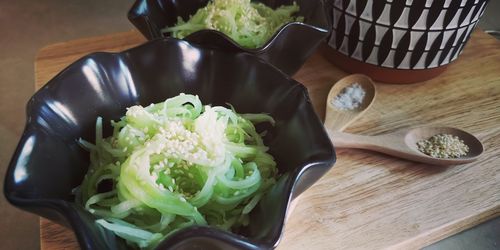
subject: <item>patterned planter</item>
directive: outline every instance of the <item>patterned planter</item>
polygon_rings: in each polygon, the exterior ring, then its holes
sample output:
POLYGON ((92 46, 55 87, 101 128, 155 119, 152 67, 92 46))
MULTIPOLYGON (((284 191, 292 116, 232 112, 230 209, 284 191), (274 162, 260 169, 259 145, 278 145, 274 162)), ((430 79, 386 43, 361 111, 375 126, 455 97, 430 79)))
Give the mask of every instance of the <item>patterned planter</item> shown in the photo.
POLYGON ((332 32, 328 40, 328 46, 334 50, 329 50, 329 58, 340 67, 347 71, 364 73, 379 81, 398 83, 409 83, 430 79, 445 70, 446 66, 460 55, 471 33, 484 11, 489 0, 341 0, 331 0, 327 2, 332 23, 332 32))

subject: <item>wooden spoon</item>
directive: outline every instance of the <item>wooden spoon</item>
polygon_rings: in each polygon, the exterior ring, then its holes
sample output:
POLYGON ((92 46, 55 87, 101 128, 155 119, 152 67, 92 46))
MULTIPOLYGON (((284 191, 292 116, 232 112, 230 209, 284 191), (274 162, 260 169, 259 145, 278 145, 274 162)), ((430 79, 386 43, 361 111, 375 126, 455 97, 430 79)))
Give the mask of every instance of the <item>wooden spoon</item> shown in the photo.
POLYGON ((448 127, 419 127, 421 128, 405 129, 391 133, 374 136, 365 136, 346 133, 330 130, 328 132, 331 140, 336 148, 354 148, 371 150, 401 158, 436 165, 452 165, 468 163, 477 160, 479 156, 483 153, 484 148, 482 144, 476 137, 471 134, 459 129, 448 127), (459 136, 469 148, 467 155, 459 158, 435 158, 427 155, 419 151, 416 143, 421 140, 427 139, 432 136, 439 134, 449 134, 459 136))
MULTIPOLYGON (((355 74, 344 77, 333 85, 328 94, 326 107, 325 122, 324 124, 327 129, 335 131, 340 131, 347 127, 351 123, 358 118, 367 110, 375 98, 375 85, 369 77, 361 74, 355 74), (345 88, 355 83, 359 83, 366 93, 363 101, 359 107, 353 110, 339 110, 333 105, 332 100, 345 88)), ((289 205, 288 212, 286 217, 286 221, 293 212, 299 200, 300 196, 294 199, 289 205)))
MULTIPOLYGON (((340 131, 347 127, 351 123, 358 118, 368 109, 375 98, 376 93, 374 84, 370 78, 361 74, 355 74, 344 77, 333 85, 328 94, 326 107, 325 122, 324 124, 327 129, 335 131, 340 131), (359 107, 353 110, 342 110, 338 109, 333 105, 332 100, 345 88, 355 83, 359 83, 366 93, 363 101, 359 107)), ((300 196, 297 196, 289 205, 288 212, 285 220, 287 220, 293 212, 299 200, 300 196)))
POLYGON ((326 103, 325 127, 334 131, 341 131, 358 118, 368 109, 375 99, 376 94, 375 85, 369 77, 361 74, 354 74, 345 77, 335 83, 329 92, 326 103), (355 83, 357 83, 365 90, 365 96, 360 106, 353 110, 340 110, 333 105, 334 98, 342 92, 342 90, 355 83))

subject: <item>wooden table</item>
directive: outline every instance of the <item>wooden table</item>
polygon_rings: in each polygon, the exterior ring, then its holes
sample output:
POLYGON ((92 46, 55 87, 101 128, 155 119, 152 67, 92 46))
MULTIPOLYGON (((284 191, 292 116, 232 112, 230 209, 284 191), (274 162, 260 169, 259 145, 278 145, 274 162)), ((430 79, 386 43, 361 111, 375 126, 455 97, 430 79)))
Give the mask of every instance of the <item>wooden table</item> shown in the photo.
MULTIPOLYGON (((398 128, 422 125, 442 125, 459 127, 478 136, 486 148, 484 155, 476 162, 465 165, 445 167, 432 166, 400 160, 376 153, 359 150, 337 150, 338 160, 333 169, 317 183, 303 194, 291 217, 287 222, 285 232, 278 249, 375 249, 386 248, 409 249, 420 248, 492 218, 500 215, 500 42, 478 30, 473 35, 463 53, 442 75, 429 81, 409 85, 377 84, 378 92, 376 101, 366 115, 349 127, 347 131, 370 135, 392 131, 398 128)), ((145 40, 136 32, 132 31, 104 36, 78 40, 48 46, 40 50, 36 60, 36 89, 40 87, 66 66, 87 53, 98 51, 118 51, 135 46, 145 40)), ((294 77, 308 88, 315 109, 320 116, 324 116, 324 103, 330 86, 346 74, 332 65, 317 52, 294 77)), ((78 249, 73 232, 41 218, 41 249, 78 249)))

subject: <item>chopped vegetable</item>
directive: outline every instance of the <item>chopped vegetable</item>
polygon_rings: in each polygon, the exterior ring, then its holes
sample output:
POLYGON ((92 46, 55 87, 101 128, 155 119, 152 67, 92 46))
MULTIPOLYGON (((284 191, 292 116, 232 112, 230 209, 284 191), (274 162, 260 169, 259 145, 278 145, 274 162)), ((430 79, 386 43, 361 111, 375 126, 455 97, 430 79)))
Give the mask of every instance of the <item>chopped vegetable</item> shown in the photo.
POLYGON ((102 137, 102 118, 97 118, 95 145, 80 138, 80 144, 90 151, 90 167, 77 193, 77 201, 81 202, 87 210, 100 218, 95 222, 111 231, 131 244, 143 248, 153 248, 163 239, 174 231, 193 225, 210 225, 226 230, 230 230, 248 224, 248 215, 256 205, 262 196, 276 181, 277 170, 276 164, 256 130, 253 122, 274 122, 271 116, 264 114, 247 114, 241 115, 230 109, 219 106, 203 106, 197 96, 181 94, 162 103, 154 104, 147 107, 135 106, 130 107, 120 121, 111 123, 114 129, 113 135, 107 138, 102 137))
POLYGON ((274 10, 261 3, 251 3, 251 0, 211 0, 207 6, 198 10, 187 22, 179 17, 176 25, 172 27, 166 27, 163 32, 172 33, 173 37, 181 39, 194 32, 204 29, 210 29, 219 31, 225 34, 242 46, 249 48, 258 48, 264 45, 276 32, 283 25, 290 22, 303 21, 303 17, 293 17, 299 10, 299 6, 294 2, 292 5, 282 6, 274 10))

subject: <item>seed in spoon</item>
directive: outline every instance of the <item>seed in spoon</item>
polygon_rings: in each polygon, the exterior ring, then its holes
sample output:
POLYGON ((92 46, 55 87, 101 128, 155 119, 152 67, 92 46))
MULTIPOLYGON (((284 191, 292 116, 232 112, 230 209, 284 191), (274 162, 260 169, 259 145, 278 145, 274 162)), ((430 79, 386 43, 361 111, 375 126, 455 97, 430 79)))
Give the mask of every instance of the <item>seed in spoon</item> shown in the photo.
POLYGON ((439 134, 431 137, 427 139, 418 141, 417 146, 418 150, 425 154, 435 158, 458 158, 466 155, 469 151, 469 147, 457 136, 449 134, 439 134))
POLYGON ((359 83, 354 83, 351 85, 346 87, 332 100, 331 100, 333 105, 338 109, 341 110, 353 110, 359 107, 362 103, 366 93, 365 91, 359 83))

